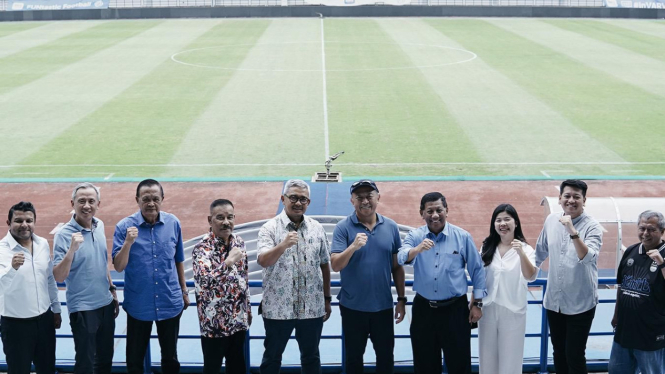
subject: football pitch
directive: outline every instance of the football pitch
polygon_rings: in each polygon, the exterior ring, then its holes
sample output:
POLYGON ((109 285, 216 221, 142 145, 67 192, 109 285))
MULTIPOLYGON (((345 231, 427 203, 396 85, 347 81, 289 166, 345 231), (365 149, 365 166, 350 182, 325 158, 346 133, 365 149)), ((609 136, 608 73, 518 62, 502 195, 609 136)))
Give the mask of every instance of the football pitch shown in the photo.
POLYGON ((0 177, 1 181, 79 179, 116 181, 144 177, 180 180, 268 180, 292 176, 308 177, 320 170, 328 156, 344 150, 333 169, 346 177, 403 178, 555 178, 563 176, 632 177, 659 177, 665 174, 665 22, 652 20, 471 18, 308 18, 300 19, 201 19, 0 23, 0 177))

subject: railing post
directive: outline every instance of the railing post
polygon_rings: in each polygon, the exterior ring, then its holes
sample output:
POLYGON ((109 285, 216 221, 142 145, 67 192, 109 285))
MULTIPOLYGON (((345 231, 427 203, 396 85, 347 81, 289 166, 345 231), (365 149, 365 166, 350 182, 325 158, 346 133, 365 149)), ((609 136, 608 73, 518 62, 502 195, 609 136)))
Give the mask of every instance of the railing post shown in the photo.
MULTIPOLYGON (((548 362, 548 326, 547 313, 543 303, 541 304, 542 308, 541 323, 541 329, 540 356, 540 374, 547 374, 548 372, 547 366, 548 362)), ((545 284, 542 289, 543 301, 546 291, 547 285, 545 284)))
POLYGON ((147 374, 151 374, 152 372, 151 347, 150 349, 150 339, 147 346, 146 353, 144 359, 144 373, 147 374))

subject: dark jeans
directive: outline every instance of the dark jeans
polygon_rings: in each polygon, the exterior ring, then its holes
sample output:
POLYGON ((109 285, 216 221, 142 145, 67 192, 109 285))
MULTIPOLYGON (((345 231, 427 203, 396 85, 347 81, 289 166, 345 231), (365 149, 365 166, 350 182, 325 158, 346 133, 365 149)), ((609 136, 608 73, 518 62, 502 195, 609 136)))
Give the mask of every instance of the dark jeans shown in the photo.
POLYGON ((70 313, 70 324, 73 336, 76 351, 74 373, 77 374, 107 374, 111 373, 113 355, 114 351, 114 332, 115 328, 114 303, 113 301, 106 306, 93 310, 70 313))
POLYGON ((49 310, 41 315, 33 318, 13 318, 2 316, 0 323, 3 347, 8 368, 8 374, 30 374, 32 362, 34 363, 36 374, 53 374, 55 370, 55 345, 56 347, 54 316, 53 311, 49 310))
POLYGON ((301 362, 301 372, 305 374, 314 374, 321 373, 321 365, 319 347, 323 324, 323 318, 306 319, 278 320, 264 318, 264 324, 266 335, 264 342, 265 349, 260 368, 261 374, 276 374, 280 372, 282 356, 293 330, 295 329, 295 336, 299 346, 301 362))
POLYGON ((204 363, 203 370, 203 374, 219 374, 222 365, 223 359, 226 359, 226 374, 245 374, 246 370, 244 348, 247 331, 243 330, 229 336, 216 338, 201 337, 201 341, 204 363))
POLYGON ((471 327, 468 320, 469 316, 468 300, 465 294, 450 305, 435 308, 431 307, 428 300, 418 295, 414 299, 412 310, 412 321, 410 327, 414 364, 414 373, 419 374, 442 373, 442 351, 449 374, 471 374, 471 327))
POLYGON ((346 354, 346 365, 345 369, 347 374, 354 374, 363 373, 364 369, 363 355, 366 349, 368 337, 371 341, 376 355, 376 374, 392 374, 394 369, 394 358, 393 354, 394 346, 394 329, 393 310, 392 308, 376 312, 364 312, 351 309, 339 305, 342 319, 342 328, 344 336, 344 347, 346 354))
MULTIPOLYGON (((127 367, 128 374, 143 374, 144 370, 143 365, 147 347, 149 343, 151 334, 153 321, 143 321, 135 319, 128 312, 127 317, 127 343, 126 347, 127 367)), ((182 312, 173 318, 155 322, 157 327, 158 338, 161 350, 161 369, 163 374, 178 374, 180 369, 180 364, 177 357, 177 343, 179 331, 179 323, 182 312)))
POLYGON ((587 374, 588 372, 586 365, 585 350, 588 337, 590 331, 596 308, 595 307, 590 310, 579 314, 569 315, 547 310, 547 316, 549 323, 550 333, 553 349, 554 366, 557 374, 587 374))

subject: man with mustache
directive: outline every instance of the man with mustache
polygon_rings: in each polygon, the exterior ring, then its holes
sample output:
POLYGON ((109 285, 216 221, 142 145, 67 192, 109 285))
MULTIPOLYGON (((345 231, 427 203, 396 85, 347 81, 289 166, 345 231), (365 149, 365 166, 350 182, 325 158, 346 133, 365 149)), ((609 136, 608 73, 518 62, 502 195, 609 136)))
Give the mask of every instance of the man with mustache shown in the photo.
POLYGON ((47 240, 34 234, 36 218, 36 210, 30 202, 20 202, 10 208, 7 223, 10 231, 0 242, 0 311, 1 319, 0 324, 3 347, 8 368, 8 374, 30 374, 32 362, 37 374, 51 374, 55 372, 55 350, 56 344, 55 329, 60 329, 61 319, 61 308, 58 298, 58 291, 53 272, 53 265, 47 240))
POLYGON ((611 323, 615 330, 614 340, 609 365, 609 374, 633 374, 639 371, 643 374, 656 374, 665 373, 665 260, 665 241, 661 238, 665 232, 665 217, 659 212, 648 210, 641 213, 638 220, 638 237, 640 242, 629 247, 625 250, 617 271, 617 299, 614 316, 611 323))
POLYGON ((482 299, 487 295, 485 273, 480 255, 470 234, 466 231, 447 222, 448 208, 445 197, 440 192, 430 192, 421 197, 420 214, 426 224, 409 232, 398 255, 399 264, 410 264, 414 266, 414 289, 417 293, 414 299, 412 310, 413 317, 410 329, 414 363, 414 373, 419 374, 442 373, 442 350, 449 374, 471 374, 471 324, 477 322, 482 316, 482 299), (473 302, 470 307, 467 297, 467 282, 465 266, 470 276, 473 286, 473 302))
POLYGON ((177 344, 181 313, 190 304, 184 274, 184 253, 180 221, 174 215, 161 211, 161 205, 164 200, 164 193, 161 184, 153 179, 145 179, 138 184, 135 198, 140 210, 132 215, 121 220, 116 226, 114 235, 112 256, 115 270, 125 274, 124 300, 123 307, 127 314, 127 344, 126 348, 127 368, 129 374, 144 373, 143 361, 150 338, 153 322, 155 322, 161 350, 161 371, 166 374, 179 374, 180 366, 177 355, 177 344))
POLYGON ((546 218, 543 229, 536 243, 536 266, 540 267, 549 256, 548 282, 542 306, 547 310, 556 374, 588 374, 585 355, 586 344, 598 301, 598 279, 597 262, 602 243, 602 229, 599 223, 584 212, 584 205, 586 200, 587 184, 580 180, 566 180, 561 183, 559 201, 564 213, 552 213, 546 218))
POLYGON ((351 202, 355 209, 354 213, 337 223, 334 231, 331 258, 333 270, 341 273, 341 289, 338 295, 342 320, 342 328, 345 338, 346 362, 345 372, 351 374, 363 373, 364 368, 363 357, 369 336, 372 342, 376 355, 376 372, 380 374, 391 374, 394 369, 394 318, 398 324, 404 319, 406 301, 404 285, 404 269, 398 264, 397 253, 401 243, 398 226, 393 220, 376 213, 380 197, 376 184, 370 180, 361 180, 351 184, 351 202), (391 286, 391 276, 394 281, 398 297, 394 313, 391 286))
POLYGON ((54 236, 54 275, 57 282, 66 282, 67 292, 67 306, 76 354, 74 374, 111 374, 114 349, 114 340, 115 320, 119 311, 118 301, 108 268, 107 246, 103 222, 95 217, 100 204, 100 193, 98 188, 90 183, 81 183, 75 187, 72 193, 71 204, 75 212, 68 223, 63 226, 54 236))
POLYGON ((264 224, 259 231, 257 263, 263 268, 263 297, 259 311, 263 318, 266 335, 264 342, 265 349, 260 368, 261 374, 276 374, 280 371, 283 352, 294 329, 300 352, 302 373, 307 374, 321 373, 321 364, 319 346, 323 324, 329 317, 331 312, 329 246, 326 233, 319 222, 305 215, 309 203, 310 189, 308 184, 301 180, 288 180, 284 186, 281 198, 285 210, 264 224))

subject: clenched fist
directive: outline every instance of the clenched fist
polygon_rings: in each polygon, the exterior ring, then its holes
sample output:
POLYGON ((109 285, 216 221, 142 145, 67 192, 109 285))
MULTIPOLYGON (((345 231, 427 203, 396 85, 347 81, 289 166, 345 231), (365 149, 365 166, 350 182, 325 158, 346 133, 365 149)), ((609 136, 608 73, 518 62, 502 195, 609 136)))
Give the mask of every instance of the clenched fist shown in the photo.
POLYGON ((434 242, 432 240, 428 239, 425 239, 417 246, 416 251, 417 249, 418 253, 421 253, 430 249, 434 246, 434 242))
POLYGON ((364 233, 358 233, 353 243, 352 244, 354 247, 356 251, 366 245, 368 239, 366 234, 364 233))
POLYGON ((228 255, 225 260, 225 261, 228 267, 229 266, 240 261, 243 257, 243 251, 242 251, 237 247, 233 247, 230 251, 228 255))
POLYGON ((18 253, 14 255, 12 259, 12 267, 16 270, 17 270, 24 264, 25 258, 23 253, 18 253))
POLYGON ((69 250, 73 253, 74 253, 79 249, 80 245, 84 242, 84 238, 82 234, 83 233, 77 232, 72 234, 71 240, 71 244, 69 250))
POLYGON ((138 228, 132 226, 127 228, 125 242, 129 244, 133 244, 137 238, 138 236, 138 228))
POLYGON ((289 232, 284 239, 282 243, 284 243, 284 244, 287 248, 296 245, 298 242, 298 233, 296 232, 289 232))

